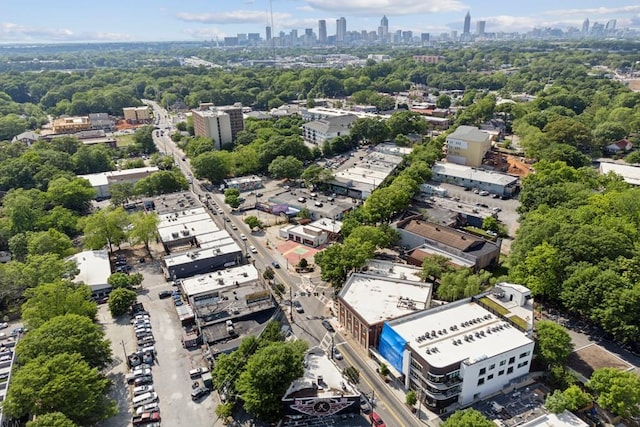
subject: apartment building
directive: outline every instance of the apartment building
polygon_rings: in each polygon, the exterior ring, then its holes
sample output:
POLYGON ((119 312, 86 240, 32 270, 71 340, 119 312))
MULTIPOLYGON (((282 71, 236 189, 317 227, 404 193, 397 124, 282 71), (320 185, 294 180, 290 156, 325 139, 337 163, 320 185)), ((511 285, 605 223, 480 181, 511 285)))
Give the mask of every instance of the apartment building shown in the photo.
POLYGON ((77 132, 91 129, 91 124, 88 116, 77 116, 75 117, 62 117, 54 120, 52 124, 52 129, 55 134, 65 134, 77 132))
POLYGON ((151 114, 147 106, 141 106, 139 107, 127 107, 123 108, 123 112, 125 121, 132 124, 137 124, 148 123, 152 120, 151 114))
POLYGON ((485 155, 491 148, 491 136, 475 127, 462 125, 458 127, 454 132, 447 136, 446 140, 447 160, 449 162, 468 166, 477 167, 481 165, 485 155))
POLYGON ((233 137, 231 123, 231 118, 228 113, 218 110, 193 110, 192 114, 194 125, 194 131, 196 136, 200 136, 210 138, 214 141, 215 148, 219 150, 223 144, 227 144, 233 142, 233 137))

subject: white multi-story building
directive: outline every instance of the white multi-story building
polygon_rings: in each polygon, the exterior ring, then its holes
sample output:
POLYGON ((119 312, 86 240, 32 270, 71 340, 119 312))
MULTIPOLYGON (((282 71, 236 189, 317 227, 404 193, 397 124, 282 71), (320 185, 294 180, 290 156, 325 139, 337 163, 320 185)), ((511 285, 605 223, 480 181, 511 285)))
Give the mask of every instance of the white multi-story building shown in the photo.
POLYGON ((231 143, 233 140, 232 128, 230 115, 228 113, 218 110, 192 110, 195 136, 201 136, 213 139, 214 140, 215 148, 219 150, 223 144, 231 143))
POLYGON ((441 412, 452 405, 467 406, 476 399, 486 397, 522 380, 528 374, 534 350, 534 341, 531 337, 533 312, 530 291, 523 286, 500 282, 492 292, 419 312, 385 323, 378 349, 380 354, 398 373, 403 375, 406 388, 415 390, 431 410, 441 412))

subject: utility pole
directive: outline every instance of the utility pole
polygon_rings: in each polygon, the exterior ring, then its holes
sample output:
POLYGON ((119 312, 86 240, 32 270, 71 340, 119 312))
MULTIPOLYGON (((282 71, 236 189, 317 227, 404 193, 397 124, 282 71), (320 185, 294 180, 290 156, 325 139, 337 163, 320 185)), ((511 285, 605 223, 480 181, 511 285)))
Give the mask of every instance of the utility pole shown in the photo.
POLYGON ((292 287, 293 286, 289 285, 290 295, 290 306, 289 304, 290 310, 290 320, 293 324, 294 321, 293 312, 293 306, 292 291, 292 287))
POLYGON ((121 341, 121 342, 123 349, 125 360, 127 364, 128 368, 129 366, 129 361, 125 346, 124 340, 121 341))

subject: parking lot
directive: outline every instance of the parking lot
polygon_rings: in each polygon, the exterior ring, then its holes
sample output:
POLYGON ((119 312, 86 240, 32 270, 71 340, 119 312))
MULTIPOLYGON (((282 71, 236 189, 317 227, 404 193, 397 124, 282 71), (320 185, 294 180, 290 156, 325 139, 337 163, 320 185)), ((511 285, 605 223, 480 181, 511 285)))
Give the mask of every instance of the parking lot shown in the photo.
MULTIPOLYGON (((192 382, 188 372, 195 367, 204 366, 200 349, 189 351, 181 346, 182 328, 179 322, 172 299, 158 299, 159 291, 172 289, 171 285, 165 281, 156 262, 149 262, 134 266, 134 272, 143 272, 144 278, 138 299, 149 313, 157 354, 156 364, 152 368, 154 391, 158 394, 162 425, 169 426, 210 427, 215 416, 215 406, 214 395, 210 395, 197 403, 191 400, 192 382)), ((128 371, 125 356, 137 350, 137 345, 129 316, 125 315, 117 319, 112 319, 106 304, 99 307, 98 320, 105 328, 107 338, 111 340, 114 360, 108 376, 113 382, 111 397, 117 401, 119 408, 118 415, 100 424, 105 427, 119 427, 129 425, 134 414, 131 407, 130 388, 126 383, 125 376, 128 371)))
POLYGON ((503 425, 511 427, 519 425, 526 421, 534 419, 545 413, 542 406, 549 390, 540 384, 532 384, 532 385, 516 390, 508 394, 501 394, 473 405, 472 407, 481 412, 489 419, 500 419, 503 425))

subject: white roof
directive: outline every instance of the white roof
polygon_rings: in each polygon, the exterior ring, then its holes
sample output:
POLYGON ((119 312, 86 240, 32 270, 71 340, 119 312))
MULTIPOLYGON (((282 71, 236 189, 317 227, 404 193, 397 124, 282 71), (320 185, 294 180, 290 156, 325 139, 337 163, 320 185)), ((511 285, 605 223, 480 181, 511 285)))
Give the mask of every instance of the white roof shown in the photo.
POLYGON ((452 163, 436 162, 432 168, 433 174, 438 174, 445 175, 457 178, 463 178, 476 181, 505 186, 518 181, 518 178, 513 176, 497 172, 484 170, 462 165, 452 163))
POLYGON ((257 281, 259 277, 257 269, 250 264, 217 271, 206 274, 194 276, 189 278, 183 279, 182 283, 182 287, 186 295, 191 296, 209 293, 216 290, 220 290, 232 286, 241 285, 257 281))
POLYGON ((210 217, 206 211, 204 207, 194 207, 166 213, 159 215, 159 227, 163 227, 167 224, 175 223, 176 218, 180 223, 185 222, 189 222, 195 218, 200 219, 205 217, 210 219, 210 217), (200 216, 204 214, 205 216, 200 216))
POLYGON ((337 233, 341 231, 342 226, 342 222, 337 220, 333 220, 328 218, 322 218, 307 224, 309 225, 328 232, 337 233))
POLYGON ((369 324, 375 324, 387 320, 391 320, 403 315, 428 308, 431 297, 432 286, 428 283, 397 279, 392 277, 355 273, 350 276, 340 292, 340 297, 350 306, 369 324))
POLYGON ((408 155, 413 151, 412 147, 402 147, 397 145, 393 143, 382 143, 375 146, 374 151, 400 156, 408 155))
POLYGON ((169 243, 175 240, 183 239, 190 236, 192 237, 197 236, 200 242, 199 236, 219 231, 218 226, 209 218, 183 223, 179 223, 179 222, 161 227, 158 227, 158 233, 161 239, 165 243, 169 243))
POLYGON ((625 165, 615 163, 611 163, 602 162, 600 165, 600 173, 605 174, 612 172, 622 176, 625 182, 634 185, 640 185, 640 167, 637 166, 625 165))
POLYGON ((154 166, 148 166, 150 167, 137 168, 120 170, 103 172, 94 174, 80 175, 78 177, 86 179, 91 183, 92 187, 107 186, 112 180, 126 180, 128 177, 138 175, 148 175, 153 173, 159 171, 159 168, 154 166))
POLYGON ((479 305, 469 300, 465 300, 458 303, 448 304, 397 320, 389 325, 401 336, 433 367, 445 367, 466 360, 472 363, 501 354, 510 350, 534 343, 525 334, 479 305), (418 341, 417 338, 425 335, 430 333, 430 338, 418 341), (484 335, 476 338, 475 333, 483 331, 484 335), (461 340, 459 344, 453 345, 454 339, 461 340), (463 322, 473 321, 467 326, 462 326, 463 322), (464 337, 473 337, 468 342, 464 337), (438 331, 444 332, 439 335, 438 331))
POLYGON ((327 354, 317 348, 309 351, 305 357, 305 370, 303 376, 292 382, 285 394, 284 399, 286 399, 292 394, 298 391, 308 389, 314 389, 314 384, 318 385, 318 378, 322 378, 323 388, 317 390, 318 397, 325 398, 344 395, 349 396, 359 395, 359 393, 343 376, 341 371, 329 358, 327 354))
POLYGON ((558 414, 546 414, 520 425, 520 427, 588 427, 588 424, 575 415, 567 410, 566 410, 558 414))
POLYGON ((237 178, 226 179, 224 180, 227 185, 239 184, 243 183, 256 182, 261 182, 262 180, 263 179, 258 176, 253 175, 255 176, 235 177, 237 178))
POLYGON ((366 274, 371 275, 377 275, 392 278, 412 281, 423 282, 420 276, 421 268, 405 264, 394 263, 390 261, 375 259, 370 259, 365 263, 366 270, 366 274))
POLYGON ((111 267, 108 252, 105 248, 105 250, 86 251, 73 255, 67 259, 72 260, 76 262, 80 273, 74 279, 75 282, 82 282, 89 286, 94 290, 110 287, 106 282, 111 274, 111 267))
POLYGON ((168 268, 191 263, 197 260, 212 259, 223 254, 227 254, 237 252, 241 252, 241 250, 237 243, 230 237, 227 239, 219 240, 210 246, 204 247, 170 255, 164 257, 164 262, 168 268))

